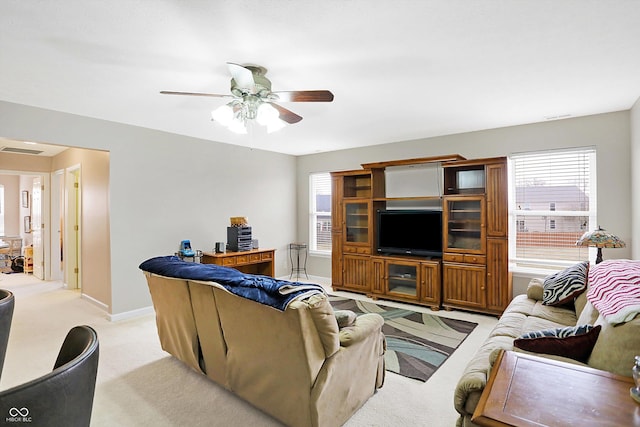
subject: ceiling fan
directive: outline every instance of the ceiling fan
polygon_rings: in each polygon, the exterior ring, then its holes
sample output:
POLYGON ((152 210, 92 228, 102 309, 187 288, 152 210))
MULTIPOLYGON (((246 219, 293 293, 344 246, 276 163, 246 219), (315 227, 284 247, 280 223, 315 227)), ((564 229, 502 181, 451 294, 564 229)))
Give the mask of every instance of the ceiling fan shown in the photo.
POLYGON ((212 113, 213 120, 219 122, 240 133, 246 133, 246 121, 254 119, 269 128, 271 123, 273 129, 282 127, 285 123, 276 124, 281 121, 291 124, 301 121, 302 117, 275 102, 331 102, 334 98, 333 94, 327 90, 287 91, 271 91, 271 81, 265 77, 267 70, 263 67, 256 65, 240 65, 228 62, 227 66, 232 77, 231 82, 230 94, 220 94, 191 92, 161 91, 160 94, 231 98, 231 102, 219 108, 212 113))

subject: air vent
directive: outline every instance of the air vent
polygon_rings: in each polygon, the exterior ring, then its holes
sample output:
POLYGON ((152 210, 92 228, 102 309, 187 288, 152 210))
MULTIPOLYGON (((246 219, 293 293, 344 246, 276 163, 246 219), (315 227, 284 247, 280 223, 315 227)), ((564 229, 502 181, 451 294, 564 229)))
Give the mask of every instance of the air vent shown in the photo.
POLYGON ((43 153, 43 151, 41 150, 25 149, 21 148, 7 147, 3 147, 0 151, 5 152, 17 153, 22 154, 28 154, 37 155, 43 153))

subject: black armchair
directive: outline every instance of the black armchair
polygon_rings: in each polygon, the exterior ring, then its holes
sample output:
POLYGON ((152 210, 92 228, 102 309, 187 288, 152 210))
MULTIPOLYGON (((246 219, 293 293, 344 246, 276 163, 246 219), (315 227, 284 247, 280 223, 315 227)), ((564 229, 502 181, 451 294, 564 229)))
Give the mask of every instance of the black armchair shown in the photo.
POLYGON ((10 331, 15 303, 15 299, 13 293, 7 290, 0 289, 0 375, 1 375, 6 353, 10 331))
POLYGON ((0 392, 0 417, 9 421, 47 427, 61 426, 86 427, 90 424, 98 365, 99 347, 98 338, 95 330, 88 326, 76 326, 69 331, 62 345, 52 372, 23 384, 0 392))

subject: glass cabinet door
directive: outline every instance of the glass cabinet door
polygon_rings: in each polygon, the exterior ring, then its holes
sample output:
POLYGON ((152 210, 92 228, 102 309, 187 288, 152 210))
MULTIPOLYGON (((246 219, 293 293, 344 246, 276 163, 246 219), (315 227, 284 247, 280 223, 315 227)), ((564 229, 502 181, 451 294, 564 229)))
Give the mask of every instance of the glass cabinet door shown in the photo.
POLYGON ((444 219, 446 230, 444 238, 445 242, 445 251, 449 251, 471 253, 484 253, 485 249, 484 245, 485 239, 485 224, 484 197, 447 197, 445 203, 445 217, 444 219))
POLYGON ((369 216, 370 206, 369 202, 345 202, 345 217, 344 215, 346 231, 345 232, 345 243, 358 244, 369 244, 369 216))
POLYGON ((409 264, 397 263, 391 261, 387 263, 387 289, 389 293, 393 293, 407 297, 418 298, 418 263, 409 264))

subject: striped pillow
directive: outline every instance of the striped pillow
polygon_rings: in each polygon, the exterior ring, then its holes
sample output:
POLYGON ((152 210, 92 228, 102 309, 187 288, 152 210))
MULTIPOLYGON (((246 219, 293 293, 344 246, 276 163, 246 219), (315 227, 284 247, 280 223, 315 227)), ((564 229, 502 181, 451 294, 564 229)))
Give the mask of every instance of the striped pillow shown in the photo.
POLYGON ((600 325, 595 326, 589 325, 580 325, 580 326, 552 329, 530 332, 523 335, 514 341, 514 347, 523 350, 536 353, 562 356, 586 363, 595 345, 601 329, 600 325))
POLYGON ((542 305, 557 306, 573 302, 576 297, 586 290, 589 262, 585 261, 574 265, 566 269, 546 277, 543 284, 543 294, 542 305))

